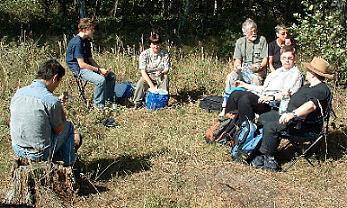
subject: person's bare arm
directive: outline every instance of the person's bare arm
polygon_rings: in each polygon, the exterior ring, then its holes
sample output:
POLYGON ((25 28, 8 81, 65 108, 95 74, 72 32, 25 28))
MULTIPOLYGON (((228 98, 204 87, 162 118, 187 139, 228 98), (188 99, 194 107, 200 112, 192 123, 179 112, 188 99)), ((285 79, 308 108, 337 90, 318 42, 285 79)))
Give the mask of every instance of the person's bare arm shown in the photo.
POLYGON ((265 56, 260 64, 261 65, 256 64, 252 64, 252 68, 253 72, 258 73, 264 71, 266 68, 267 63, 268 59, 267 56, 265 56))
POLYGON ((141 70, 141 74, 142 76, 145 80, 149 86, 151 88, 155 88, 155 87, 152 81, 145 70, 141 70))
POLYGON ((94 59, 90 57, 91 58, 88 58, 89 63, 92 63, 90 64, 86 63, 84 60, 84 58, 77 58, 77 63, 78 61, 79 66, 81 69, 85 69, 93 71, 97 73, 99 73, 99 72, 103 75, 105 76, 110 71, 104 68, 100 68, 100 66, 96 63, 94 59))
POLYGON ((307 116, 307 115, 315 110, 316 110, 317 106, 311 101, 309 101, 305 103, 298 108, 293 111, 289 113, 286 113, 281 116, 279 120, 279 123, 283 124, 287 124, 289 121, 295 117, 303 117, 307 116))
POLYGON ((241 69, 241 60, 239 59, 235 59, 234 62, 234 70, 237 71, 241 69))

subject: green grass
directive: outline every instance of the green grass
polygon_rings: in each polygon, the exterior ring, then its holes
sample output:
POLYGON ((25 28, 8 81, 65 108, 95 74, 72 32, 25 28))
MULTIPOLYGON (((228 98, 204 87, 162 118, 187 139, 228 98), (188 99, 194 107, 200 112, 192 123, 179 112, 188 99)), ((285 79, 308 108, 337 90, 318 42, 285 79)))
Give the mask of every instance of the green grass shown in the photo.
MULTIPOLYGON (((328 159, 323 162, 324 155, 319 155, 318 159, 313 158, 314 168, 301 159, 289 172, 274 173, 249 167, 232 161, 227 147, 205 144, 204 133, 217 114, 207 113, 199 108, 198 99, 205 95, 221 95, 224 87, 224 80, 229 70, 229 63, 220 61, 203 53, 198 49, 193 53, 182 55, 179 49, 171 47, 173 68, 170 72, 170 91, 171 95, 168 108, 161 111, 151 112, 144 109, 135 110, 121 106, 116 110, 103 113, 88 109, 78 98, 77 87, 69 71, 55 94, 68 90, 74 98, 66 106, 67 116, 84 136, 84 143, 79 152, 84 165, 84 176, 87 180, 82 185, 81 193, 68 203, 74 207, 144 207, 148 208, 165 207, 174 208, 201 207, 343 207, 347 202, 347 192, 346 115, 346 92, 342 89, 335 89, 334 108, 339 117, 331 122, 336 126, 331 128, 328 159), (111 129, 105 128, 100 122, 105 116, 113 116, 121 127, 111 129)), ((0 193, 2 198, 10 179, 11 161, 13 157, 9 132, 9 103, 16 89, 29 84, 33 78, 37 69, 37 63, 49 57, 56 57, 64 64, 64 39, 60 47, 51 45, 39 47, 32 42, 19 43, 15 46, 2 42, 0 44, 1 95, 0 110, 0 193)), ((139 77, 137 68, 138 50, 130 53, 120 52, 116 48, 110 52, 95 52, 95 59, 103 65, 114 68, 118 81, 128 80, 135 83, 139 77)), ((87 97, 92 98, 92 87, 89 83, 87 90, 87 97)), ((284 161, 283 168, 290 164, 284 161)))

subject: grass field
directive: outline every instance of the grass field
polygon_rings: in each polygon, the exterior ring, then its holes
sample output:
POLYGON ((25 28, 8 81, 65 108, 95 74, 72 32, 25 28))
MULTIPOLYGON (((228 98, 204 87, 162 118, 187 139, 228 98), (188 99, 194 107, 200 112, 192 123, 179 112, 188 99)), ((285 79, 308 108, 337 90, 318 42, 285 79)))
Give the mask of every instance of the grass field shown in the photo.
MULTIPOLYGON (((346 105, 346 90, 333 87, 334 95, 334 109, 338 118, 332 118, 329 137, 327 160, 324 153, 312 158, 316 167, 311 167, 305 160, 301 160, 287 172, 274 173, 249 167, 232 161, 227 148, 223 146, 206 144, 204 140, 204 133, 217 114, 205 112, 199 108, 198 101, 204 95, 221 95, 224 85, 224 80, 229 70, 229 64, 207 54, 198 49, 185 55, 172 46, 170 50, 174 67, 170 72, 170 91, 171 95, 168 108, 154 113, 144 109, 136 110, 122 106, 116 110, 108 110, 103 113, 90 109, 78 98, 77 87, 71 73, 69 71, 62 84, 57 90, 56 94, 66 91, 70 92, 74 98, 66 106, 67 116, 84 136, 84 143, 79 153, 84 165, 84 181, 79 195, 65 202, 67 207, 144 207, 148 208, 171 207, 328 207, 345 207, 347 203, 347 178, 346 105), (113 116, 120 125, 119 128, 105 128, 100 121, 107 116, 113 116)), ((10 178, 11 161, 13 157, 9 132, 9 106, 10 100, 17 88, 28 85, 34 77, 38 63, 50 57, 56 57, 65 67, 64 50, 65 41, 53 45, 37 46, 32 40, 15 44, 0 42, 0 84, 1 88, 0 117, 0 198, 4 197, 10 178)), ((116 73, 118 82, 126 80, 135 83, 140 75, 137 70, 137 58, 139 52, 132 48, 123 51, 116 48, 110 52, 94 52, 97 62, 105 66, 112 67, 116 73)), ((291 157, 290 151, 280 152, 282 168, 288 167, 291 157)), ((87 97, 92 98, 92 87, 89 83, 87 90, 87 97)))

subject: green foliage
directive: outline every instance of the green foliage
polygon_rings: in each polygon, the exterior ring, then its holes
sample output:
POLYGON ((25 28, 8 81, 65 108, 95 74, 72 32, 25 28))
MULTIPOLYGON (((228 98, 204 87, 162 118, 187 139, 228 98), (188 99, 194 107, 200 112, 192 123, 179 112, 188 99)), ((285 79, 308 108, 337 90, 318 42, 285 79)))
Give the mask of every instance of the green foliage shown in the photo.
POLYGON ((40 3, 35 3, 31 0, 23 0, 19 1, 7 0, 3 0, 0 4, 0 14, 3 15, 2 18, 6 18, 9 24, 16 23, 27 24, 31 22, 31 21, 44 19, 44 13, 45 15, 43 8, 40 3))
POLYGON ((347 44, 346 29, 340 19, 341 14, 339 10, 334 10, 329 0, 315 0, 314 2, 307 0, 301 2, 307 15, 294 14, 300 24, 294 24, 292 28, 295 34, 298 45, 300 46, 301 52, 305 59, 309 59, 315 56, 322 56, 330 63, 334 65, 338 71, 346 73, 347 71, 347 53, 346 48, 347 44))
MULTIPOLYGON (((188 53, 176 48, 174 44, 168 46, 164 45, 172 55, 173 67, 170 71, 170 93, 169 108, 154 112, 143 109, 137 110, 120 106, 115 110, 100 111, 89 109, 79 100, 77 87, 71 72, 67 72, 58 88, 54 91, 57 95, 66 90, 73 96, 71 101, 65 104, 67 118, 73 122, 76 128, 83 135, 84 141, 79 151, 80 158, 84 164, 82 175, 84 180, 81 186, 81 193, 68 202, 67 207, 146 207, 150 208, 163 207, 179 208, 194 207, 273 207, 275 203, 285 207, 343 207, 346 202, 344 187, 340 182, 346 180, 346 137, 345 120, 347 109, 345 92, 335 92, 334 101, 335 106, 339 106, 337 113, 336 127, 344 131, 334 130, 327 142, 336 141, 336 146, 329 144, 328 162, 314 161, 316 165, 312 167, 301 159, 290 172, 279 174, 256 169, 231 161, 228 147, 206 144, 203 138, 204 133, 213 119, 217 117, 218 113, 209 113, 199 108, 198 101, 203 95, 221 95, 224 88, 224 81, 229 69, 227 63, 219 60, 213 55, 208 55, 201 47, 190 49, 194 52, 188 53), (105 128, 101 122, 106 116, 113 116, 119 124, 119 128, 105 128), (302 198, 302 190, 306 190, 311 195, 302 198)), ((3 196, 11 177, 10 171, 12 158, 14 154, 11 147, 9 117, 10 100, 17 88, 30 84, 37 70, 37 63, 54 56, 63 64, 67 39, 51 45, 38 45, 36 41, 22 38, 22 41, 10 42, 4 40, 0 41, 0 99, 0 153, 0 197, 3 196)), ((99 45, 95 44, 93 56, 100 65, 113 68, 116 73, 118 81, 128 80, 134 84, 140 76, 137 68, 139 51, 127 46, 115 46, 111 52, 97 50, 99 45)), ((93 85, 88 83, 86 92, 89 99, 93 97, 93 85)), ((317 156, 324 157, 325 151, 317 156)), ((283 166, 290 165, 285 161, 283 166)))

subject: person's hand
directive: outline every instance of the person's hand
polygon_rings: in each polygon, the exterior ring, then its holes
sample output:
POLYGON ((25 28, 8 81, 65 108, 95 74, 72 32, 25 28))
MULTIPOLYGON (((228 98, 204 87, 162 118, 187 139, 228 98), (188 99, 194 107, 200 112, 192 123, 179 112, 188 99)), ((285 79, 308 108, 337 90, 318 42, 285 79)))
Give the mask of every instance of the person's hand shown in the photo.
POLYGON ((289 98, 291 95, 290 91, 287 89, 286 89, 281 92, 282 96, 282 100, 284 98, 289 98))
POLYGON ((153 91, 157 90, 157 87, 153 85, 154 86, 150 86, 149 90, 153 91))
POLYGON ((253 72, 255 73, 259 71, 260 69, 260 68, 259 64, 252 64, 252 66, 251 67, 253 72))
POLYGON ((245 89, 245 83, 244 82, 240 80, 236 80, 234 83, 235 86, 238 87, 244 87, 245 89))
POLYGON ((69 92, 64 92, 57 98, 63 103, 64 103, 72 98, 68 93, 69 92))
POLYGON ((281 124, 287 124, 289 121, 295 117, 295 114, 293 113, 286 113, 284 114, 280 117, 279 122, 281 124))
POLYGON ((160 76, 163 75, 162 70, 157 70, 155 74, 156 76, 160 76))
POLYGON ((111 71, 111 67, 110 69, 100 68, 100 71, 101 75, 106 76, 107 76, 107 74, 111 71))
POLYGON ((259 96, 258 103, 266 103, 270 102, 273 98, 272 96, 261 96, 260 98, 259 96))
POLYGON ((242 68, 240 63, 239 65, 237 65, 234 67, 235 71, 239 73, 240 71, 241 73, 242 68))
POLYGON ((285 39, 285 45, 290 46, 288 45, 292 45, 291 39, 285 39))

